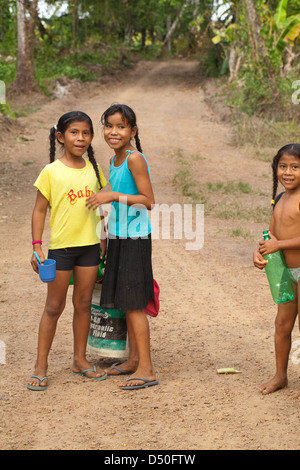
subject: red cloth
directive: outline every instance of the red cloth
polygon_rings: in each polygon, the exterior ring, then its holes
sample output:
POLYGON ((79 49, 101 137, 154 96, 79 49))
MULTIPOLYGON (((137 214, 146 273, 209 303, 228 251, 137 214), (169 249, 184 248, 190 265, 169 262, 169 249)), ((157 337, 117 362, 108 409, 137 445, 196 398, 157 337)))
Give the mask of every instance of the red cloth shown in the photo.
POLYGON ((144 310, 144 312, 150 316, 155 317, 158 315, 159 309, 159 299, 160 289, 158 284, 156 280, 154 280, 154 299, 150 299, 147 306, 144 310))

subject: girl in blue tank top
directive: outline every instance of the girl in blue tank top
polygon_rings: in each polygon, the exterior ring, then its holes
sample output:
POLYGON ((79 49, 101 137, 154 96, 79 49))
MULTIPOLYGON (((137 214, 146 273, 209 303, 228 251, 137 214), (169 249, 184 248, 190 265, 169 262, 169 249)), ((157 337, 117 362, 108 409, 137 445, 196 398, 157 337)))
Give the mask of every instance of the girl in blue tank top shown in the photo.
MULTIPOLYGON (((114 201, 113 202, 108 224, 109 234, 128 238, 143 237, 148 236, 151 231, 151 226, 148 215, 147 209, 136 205, 130 206, 114 201)), ((113 156, 110 167, 110 176, 109 181, 114 191, 122 194, 131 195, 136 196, 140 194, 134 177, 128 166, 128 160, 131 155, 137 152, 136 150, 126 150, 127 155, 125 160, 120 166, 116 165, 116 156, 113 156)), ((148 162, 145 160, 149 177, 150 179, 150 172, 148 162)))
POLYGON ((148 319, 144 312, 149 300, 154 298, 154 287, 151 257, 151 225, 149 220, 148 213, 154 203, 154 196, 151 182, 148 162, 142 152, 134 110, 125 105, 116 104, 107 109, 103 114, 101 120, 104 127, 104 140, 114 152, 110 166, 110 177, 111 191, 94 194, 87 201, 87 208, 95 210, 99 205, 111 203, 111 211, 108 223, 108 248, 100 304, 104 308, 112 308, 126 312, 126 317, 130 351, 128 359, 121 366, 115 364, 106 372, 110 375, 132 374, 124 383, 120 384, 120 389, 129 390, 143 388, 158 384, 155 375, 152 363, 150 349, 150 335, 148 319), (134 137, 136 148, 130 143, 134 137))

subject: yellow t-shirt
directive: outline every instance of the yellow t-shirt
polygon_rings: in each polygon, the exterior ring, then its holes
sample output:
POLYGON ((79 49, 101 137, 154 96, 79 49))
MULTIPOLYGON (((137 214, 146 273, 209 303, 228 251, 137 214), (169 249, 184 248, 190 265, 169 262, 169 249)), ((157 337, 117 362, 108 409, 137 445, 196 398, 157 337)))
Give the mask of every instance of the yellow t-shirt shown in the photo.
MULTIPOLYGON (((86 164, 84 168, 80 169, 76 169, 68 167, 58 160, 46 165, 39 175, 34 185, 49 202, 50 216, 50 226, 51 230, 49 244, 49 249, 55 249, 79 246, 84 246, 93 245, 100 242, 96 232, 97 226, 100 219, 96 211, 88 209, 85 205, 87 197, 99 191, 100 187, 93 166, 89 160, 85 159, 86 164)), ((99 165, 98 166, 102 187, 106 186, 107 182, 99 165)))

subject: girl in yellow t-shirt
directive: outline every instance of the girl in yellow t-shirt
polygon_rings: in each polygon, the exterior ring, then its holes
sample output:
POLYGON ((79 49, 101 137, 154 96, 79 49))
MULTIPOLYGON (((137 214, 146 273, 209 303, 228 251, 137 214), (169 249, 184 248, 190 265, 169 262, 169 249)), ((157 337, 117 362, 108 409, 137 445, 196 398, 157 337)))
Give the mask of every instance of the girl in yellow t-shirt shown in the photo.
MULTIPOLYGON (((36 201, 32 216, 32 243, 34 249, 43 264, 45 257, 42 248, 42 238, 48 206, 50 211, 50 235, 48 257, 56 260, 56 279, 48 284, 47 298, 39 329, 38 350, 34 373, 28 382, 27 388, 34 391, 47 390, 47 381, 48 357, 56 329, 57 322, 64 309, 70 279, 73 272, 74 284, 73 302, 74 308, 73 328, 74 332, 74 357, 72 370, 75 374, 82 375, 95 380, 102 380, 106 378, 104 371, 98 371, 86 360, 86 347, 89 331, 91 298, 97 275, 99 262, 106 250, 106 237, 101 244, 97 232, 99 217, 85 206, 86 198, 102 189, 107 183, 100 167, 96 162, 91 144, 94 134, 93 125, 89 116, 82 112, 75 111, 64 114, 50 131, 50 163, 41 172, 34 185, 37 189, 36 201), (56 141, 64 148, 62 157, 55 161, 55 145, 56 141), (89 158, 83 158, 86 151, 89 158)), ((31 261, 34 271, 38 272, 38 261, 33 253, 31 261)))

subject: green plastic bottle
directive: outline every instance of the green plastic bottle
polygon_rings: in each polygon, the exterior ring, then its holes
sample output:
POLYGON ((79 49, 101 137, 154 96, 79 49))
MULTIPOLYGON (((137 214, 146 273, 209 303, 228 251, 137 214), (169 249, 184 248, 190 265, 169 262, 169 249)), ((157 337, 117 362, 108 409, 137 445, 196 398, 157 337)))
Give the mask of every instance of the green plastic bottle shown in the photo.
POLYGON ((98 271, 97 280, 102 280, 104 275, 105 265, 106 261, 105 259, 105 255, 100 261, 98 271))
MULTIPOLYGON (((264 258, 267 262, 265 269, 270 287, 271 292, 273 299, 276 304, 285 303, 289 302, 293 300, 295 295, 294 289, 290 274, 286 265, 284 256, 281 250, 264 256, 264 258)), ((270 240, 269 231, 264 231, 263 234, 264 240, 270 240)))

